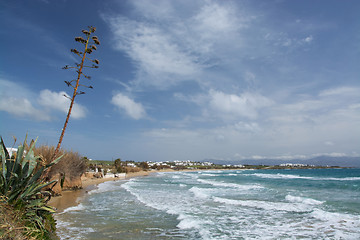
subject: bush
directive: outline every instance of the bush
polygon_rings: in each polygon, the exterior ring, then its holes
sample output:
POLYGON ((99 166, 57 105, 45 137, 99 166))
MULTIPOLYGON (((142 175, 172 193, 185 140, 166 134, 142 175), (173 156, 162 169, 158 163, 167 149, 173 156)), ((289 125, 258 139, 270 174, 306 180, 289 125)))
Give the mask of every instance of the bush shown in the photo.
MULTIPOLYGON (((71 180, 78 178, 86 171, 88 163, 87 159, 82 157, 78 152, 68 151, 61 149, 56 157, 62 155, 61 159, 56 165, 52 166, 48 173, 48 179, 52 179, 54 177, 59 173, 63 178, 67 178, 71 180)), ((34 153, 42 157, 46 162, 46 163, 50 162, 53 155, 55 151, 55 146, 48 146, 44 145, 34 149, 34 153)))

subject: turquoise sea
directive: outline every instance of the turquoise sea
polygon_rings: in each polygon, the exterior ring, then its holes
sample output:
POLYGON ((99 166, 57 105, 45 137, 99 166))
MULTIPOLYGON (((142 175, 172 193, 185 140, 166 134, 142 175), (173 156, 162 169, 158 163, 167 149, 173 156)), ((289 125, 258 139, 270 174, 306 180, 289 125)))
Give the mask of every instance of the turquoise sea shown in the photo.
POLYGON ((303 170, 243 170, 158 173, 150 176, 102 183, 96 189, 89 192, 78 206, 69 208, 62 213, 56 214, 60 239, 222 239, 360 239, 360 169, 305 169, 303 170))

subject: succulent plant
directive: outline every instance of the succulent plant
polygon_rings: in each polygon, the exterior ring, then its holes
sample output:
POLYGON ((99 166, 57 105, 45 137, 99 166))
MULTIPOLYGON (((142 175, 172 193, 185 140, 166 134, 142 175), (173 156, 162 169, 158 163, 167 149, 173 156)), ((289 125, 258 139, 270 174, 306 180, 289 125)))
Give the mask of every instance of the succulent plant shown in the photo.
POLYGON ((46 238, 46 234, 50 232, 46 225, 47 221, 54 221, 51 215, 54 211, 52 208, 46 205, 45 196, 51 194, 43 189, 56 181, 44 182, 42 178, 43 173, 50 167, 58 162, 61 157, 57 158, 49 164, 43 165, 40 157, 34 155, 33 149, 37 140, 32 140, 29 149, 25 151, 27 138, 26 137, 23 145, 19 145, 16 155, 14 159, 11 158, 5 146, 3 139, 1 137, 0 148, 1 171, 0 176, 0 194, 2 199, 15 208, 24 211, 26 218, 25 220, 30 228, 37 229, 42 238, 46 238))

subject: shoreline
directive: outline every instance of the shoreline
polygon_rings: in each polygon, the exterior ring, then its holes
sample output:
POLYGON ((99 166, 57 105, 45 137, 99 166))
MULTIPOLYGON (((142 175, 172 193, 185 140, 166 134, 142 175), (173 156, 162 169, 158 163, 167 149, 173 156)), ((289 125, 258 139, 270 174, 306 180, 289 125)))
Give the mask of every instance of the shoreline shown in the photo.
POLYGON ((122 180, 124 181, 136 177, 141 177, 148 176, 152 174, 164 172, 182 172, 205 171, 228 170, 235 170, 233 169, 186 169, 182 170, 164 169, 159 170, 142 171, 130 173, 126 173, 125 178, 114 177, 108 178, 89 178, 82 180, 82 188, 74 190, 66 190, 62 192, 62 195, 53 197, 50 200, 47 204, 48 205, 55 208, 57 214, 62 212, 67 208, 76 206, 81 203, 81 200, 85 197, 88 192, 97 188, 100 183, 111 181, 117 181, 122 180))
POLYGON ((124 178, 117 177, 101 178, 89 178, 82 180, 82 188, 74 190, 68 190, 62 191, 62 195, 58 196, 52 197, 48 203, 48 205, 55 208, 57 213, 63 212, 66 208, 77 206, 86 195, 88 192, 97 188, 99 184, 110 181, 114 181, 125 180, 135 177, 147 176, 152 172, 146 171, 141 171, 139 172, 131 173, 127 174, 124 178))

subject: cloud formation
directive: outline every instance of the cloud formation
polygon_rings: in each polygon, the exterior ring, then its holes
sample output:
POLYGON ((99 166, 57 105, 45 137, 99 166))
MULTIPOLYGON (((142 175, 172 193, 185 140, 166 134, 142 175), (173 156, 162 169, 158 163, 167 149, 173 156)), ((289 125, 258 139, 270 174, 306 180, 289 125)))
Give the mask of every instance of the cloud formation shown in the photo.
MULTIPOLYGON (((0 79, 0 89, 2 90, 0 93, 0 111, 5 111, 14 116, 34 119, 38 121, 50 121, 54 119, 52 112, 61 112, 66 114, 70 104, 70 100, 63 95, 67 95, 65 91, 55 92, 47 89, 41 90, 39 94, 33 92, 27 88, 11 81, 0 79)), ((86 108, 79 104, 75 103, 72 111, 71 118, 78 119, 84 118, 86 115, 86 108)))
POLYGON ((138 120, 145 117, 146 113, 144 108, 141 104, 136 102, 132 99, 125 95, 121 93, 117 93, 112 97, 111 102, 114 105, 120 110, 124 110, 127 115, 132 118, 136 120, 138 120))
MULTIPOLYGON (((56 110, 67 114, 70 105, 70 101, 69 96, 64 91, 56 92, 50 91, 52 90, 45 89, 40 92, 38 100, 38 103, 46 108, 50 110, 56 110)), ((83 106, 75 103, 72 110, 71 114, 71 118, 77 119, 84 118, 86 115, 86 108, 83 106)))
POLYGON ((211 1, 201 4, 194 3, 190 7, 187 2, 131 1, 133 8, 133 13, 128 16, 120 15, 103 15, 104 20, 108 23, 114 35, 115 48, 126 53, 132 60, 137 68, 136 77, 132 83, 138 86, 152 86, 159 89, 167 89, 175 86, 182 82, 191 81, 202 83, 204 70, 214 66, 222 56, 218 54, 220 49, 230 42, 234 46, 233 40, 238 36, 238 31, 245 25, 243 20, 238 18, 233 4, 221 4, 211 1), (176 7, 193 8, 189 16, 184 16, 183 12, 176 11, 176 7), (151 9, 156 9, 154 13, 151 9))
POLYGON ((31 118, 42 121, 48 121, 51 119, 49 115, 44 112, 40 110, 35 108, 29 100, 25 98, 18 97, 4 96, 6 97, 0 96, 0 111, 4 111, 12 115, 19 117, 31 118))
POLYGON ((246 92, 240 95, 230 94, 226 94, 220 91, 210 90, 209 94, 210 100, 210 107, 222 114, 229 115, 237 117, 245 117, 251 119, 257 118, 258 114, 257 110, 271 105, 273 101, 259 94, 254 93, 246 92))

